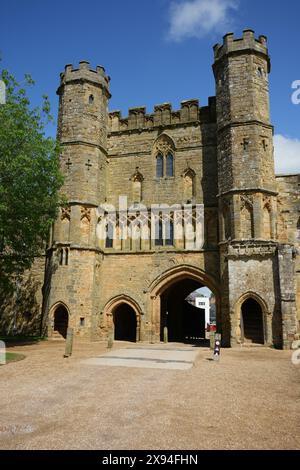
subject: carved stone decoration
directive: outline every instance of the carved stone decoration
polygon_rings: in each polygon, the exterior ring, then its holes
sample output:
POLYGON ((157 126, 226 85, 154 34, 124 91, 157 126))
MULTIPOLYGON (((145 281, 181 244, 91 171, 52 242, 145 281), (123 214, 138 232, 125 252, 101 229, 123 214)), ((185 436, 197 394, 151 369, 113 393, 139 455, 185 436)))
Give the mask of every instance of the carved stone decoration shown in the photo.
POLYGON ((157 154, 161 154, 166 157, 169 153, 173 153, 175 149, 175 146, 173 141, 168 135, 164 134, 162 134, 157 140, 154 147, 154 153, 157 154))
POLYGON ((269 209, 267 210, 271 210, 272 205, 272 201, 271 197, 267 196, 264 196, 263 199, 263 207, 269 209))
POLYGON ((81 210, 81 220, 85 220, 84 219, 88 220, 89 223, 91 220, 91 209, 86 207, 82 207, 81 210))
POLYGON ((186 169, 184 171, 182 175, 183 178, 189 177, 189 178, 193 179, 196 175, 195 171, 189 167, 189 164, 186 169))
POLYGON ((180 137, 177 142, 180 144, 184 144, 188 143, 192 140, 191 137, 187 136, 183 136, 185 137, 180 137))
POLYGON ((66 219, 70 221, 71 215, 71 208, 69 207, 64 207, 62 208, 61 209, 61 219, 62 221, 66 219))
POLYGON ((156 105, 155 107, 155 111, 159 111, 163 112, 164 111, 171 111, 171 105, 168 103, 163 103, 165 104, 156 105))
POLYGON ((253 196, 248 195, 244 194, 245 195, 241 195, 241 210, 242 210, 247 206, 251 206, 249 207, 253 208, 253 196))
POLYGON ((274 256, 276 252, 277 248, 275 245, 244 245, 230 246, 228 251, 227 258, 233 259, 240 258, 263 257, 267 257, 274 256))
POLYGON ((136 167, 136 171, 135 172, 130 179, 130 180, 134 182, 138 182, 142 183, 144 181, 144 177, 143 176, 141 172, 140 174, 139 167, 136 167))

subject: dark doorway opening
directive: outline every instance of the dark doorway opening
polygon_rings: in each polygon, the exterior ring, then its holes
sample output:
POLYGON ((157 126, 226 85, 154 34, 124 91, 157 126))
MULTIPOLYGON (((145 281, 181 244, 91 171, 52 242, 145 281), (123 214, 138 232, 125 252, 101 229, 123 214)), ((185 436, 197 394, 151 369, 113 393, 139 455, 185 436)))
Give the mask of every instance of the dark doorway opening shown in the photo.
POLYGON ((63 338, 67 338, 67 332, 69 320, 69 316, 67 310, 64 306, 59 306, 56 310, 54 316, 54 331, 58 332, 63 338))
POLYGON ((198 282, 192 279, 185 279, 176 283, 167 289, 161 296, 161 341, 164 341, 164 328, 168 328, 168 342, 193 343, 206 343, 206 323, 205 310, 197 307, 187 300, 191 294, 204 287, 198 282))
POLYGON ((246 343, 260 344, 264 344, 264 330, 263 315, 262 308, 256 300, 252 299, 248 299, 242 306, 242 320, 243 338, 246 343))
POLYGON ((114 320, 115 336, 115 340, 123 341, 136 342, 137 322, 136 315, 134 309, 130 305, 126 304, 122 304, 115 309, 113 316, 114 320))

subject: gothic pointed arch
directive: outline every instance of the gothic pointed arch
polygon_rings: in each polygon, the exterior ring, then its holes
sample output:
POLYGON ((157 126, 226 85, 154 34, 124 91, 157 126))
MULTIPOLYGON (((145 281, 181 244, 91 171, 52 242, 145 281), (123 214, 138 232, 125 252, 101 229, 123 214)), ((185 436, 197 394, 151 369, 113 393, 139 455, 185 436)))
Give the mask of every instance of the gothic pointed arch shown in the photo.
POLYGON ((175 159, 175 144, 172 138, 167 134, 163 132, 156 140, 154 144, 153 151, 154 156, 156 165, 156 178, 170 177, 174 177, 175 159))
POLYGON ((263 238, 269 241, 272 237, 272 211, 271 202, 268 198, 264 201, 263 212, 263 238))
POLYGON ((240 214, 241 224, 241 238, 246 240, 253 239, 254 239, 254 221, 253 204, 253 200, 251 196, 244 195, 242 196, 241 197, 241 210, 240 214))
POLYGON ((60 241, 64 242, 68 242, 69 240, 70 225, 71 215, 71 207, 67 206, 68 207, 62 207, 61 210, 61 239, 60 241))
POLYGON ((164 133, 162 133, 156 140, 154 146, 154 152, 155 154, 160 153, 165 156, 169 153, 174 153, 175 151, 175 145, 174 141, 168 134, 164 133))
POLYGON ((70 319, 70 311, 67 305, 62 301, 58 301, 50 308, 49 321, 50 319, 49 330, 49 336, 51 337, 55 331, 62 337, 66 338, 68 328, 70 319))
POLYGON ((187 203, 191 203, 193 199, 195 196, 195 180, 196 174, 194 170, 188 166, 187 167, 182 174, 183 182, 183 194, 184 202, 187 203))
MULTIPOLYGON (((113 326, 115 331, 120 326, 121 326, 121 330, 124 329, 120 324, 120 320, 122 322, 122 317, 125 322, 127 322, 127 327, 130 326, 130 336, 132 336, 132 330, 135 329, 134 335, 136 341, 140 341, 141 327, 141 319, 143 312, 138 302, 132 297, 125 294, 121 294, 110 299, 106 304, 103 311, 104 317, 106 320, 108 330, 112 330, 113 326), (128 315, 128 309, 132 310, 131 311, 131 318, 133 313, 135 318, 134 322, 130 321, 130 319, 128 315), (128 319, 131 324, 132 325, 128 325, 128 319), (133 322, 135 325, 133 326, 133 322)), ((115 339, 121 339, 119 337, 115 339)))
POLYGON ((139 171, 139 167, 136 167, 136 172, 132 175, 131 179, 132 183, 132 196, 134 204, 139 203, 142 201, 142 184, 144 180, 143 174, 139 171))
POLYGON ((250 333, 251 341, 263 344, 268 343, 267 333, 266 335, 268 318, 270 313, 267 302, 257 293, 253 291, 248 291, 238 299, 235 305, 235 330, 237 341, 242 344, 248 336, 246 330, 250 333), (258 341, 254 341, 258 339, 258 341))
POLYGON ((91 209, 88 207, 82 206, 81 209, 80 224, 80 228, 81 240, 84 244, 88 244, 89 242, 90 231, 91 215, 91 209))

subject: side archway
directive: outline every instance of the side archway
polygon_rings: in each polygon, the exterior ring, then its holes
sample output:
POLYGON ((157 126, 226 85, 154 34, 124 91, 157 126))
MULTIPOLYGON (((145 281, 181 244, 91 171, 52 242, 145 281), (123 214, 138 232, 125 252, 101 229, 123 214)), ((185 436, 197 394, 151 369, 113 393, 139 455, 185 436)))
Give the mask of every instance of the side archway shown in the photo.
POLYGON ((268 307, 265 301, 257 294, 253 292, 248 292, 241 297, 237 302, 235 310, 236 324, 235 333, 237 342, 241 344, 257 344, 266 345, 268 342, 268 307))
POLYGON ((135 342, 139 342, 141 339, 141 320, 142 312, 137 302, 131 298, 125 295, 120 295, 110 300, 106 305, 103 312, 106 319, 108 331, 113 331, 115 340, 135 342))
POLYGON ((67 335, 67 331, 69 326, 70 313, 68 307, 62 302, 58 302, 51 308, 50 313, 50 335, 48 336, 53 336, 53 332, 59 335, 66 340, 67 335))

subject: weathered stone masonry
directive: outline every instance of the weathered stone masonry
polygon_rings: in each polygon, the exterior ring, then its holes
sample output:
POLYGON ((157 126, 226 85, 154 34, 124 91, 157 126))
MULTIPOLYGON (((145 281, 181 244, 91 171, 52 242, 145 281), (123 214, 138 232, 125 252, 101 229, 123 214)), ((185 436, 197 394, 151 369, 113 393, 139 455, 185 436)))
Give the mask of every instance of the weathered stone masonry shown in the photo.
POLYGON ((69 65, 62 74, 58 93, 60 102, 59 111, 58 134, 62 147, 61 166, 65 176, 64 192, 68 199, 68 206, 63 208, 54 227, 48 251, 44 291, 43 324, 50 337, 55 327, 55 311, 63 306, 67 312, 69 324, 78 335, 91 339, 106 339, 114 323, 114 313, 120 305, 130 306, 136 314, 136 339, 143 341, 160 341, 162 300, 166 289, 186 280, 207 286, 215 293, 217 301, 218 328, 226 345, 233 345, 244 341, 243 309, 249 300, 256 303, 262 312, 264 344, 289 348, 299 333, 300 289, 300 175, 274 177, 273 130, 270 119, 268 76, 271 68, 266 39, 263 35, 256 39, 253 31, 247 29, 239 40, 227 33, 222 45, 215 45, 213 70, 216 82, 216 97, 209 98, 208 106, 201 107, 197 100, 183 101, 179 111, 174 111, 168 102, 157 106, 151 115, 143 108, 129 109, 129 117, 123 118, 118 111, 108 113, 109 79, 101 66, 91 71, 88 62, 81 62, 78 70, 69 65), (110 246, 96 238, 97 225, 107 223, 98 216, 97 207, 101 204, 118 206, 120 196, 128 196, 128 204, 141 203, 150 209, 151 204, 205 204, 205 243, 202 249, 192 248, 184 238, 158 246, 146 240, 117 240, 110 246), (162 166, 160 178, 157 172, 157 158, 161 158, 162 166), (169 155, 173 158, 173 170, 167 169, 169 155))

